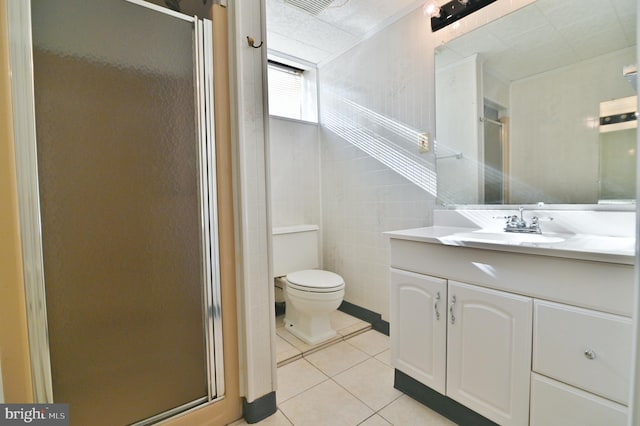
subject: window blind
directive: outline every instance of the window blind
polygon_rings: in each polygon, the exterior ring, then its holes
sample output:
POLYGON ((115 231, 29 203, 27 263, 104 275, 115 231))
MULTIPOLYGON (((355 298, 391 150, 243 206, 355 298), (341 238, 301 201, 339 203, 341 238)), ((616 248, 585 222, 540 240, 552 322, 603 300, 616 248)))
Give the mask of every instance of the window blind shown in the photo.
POLYGON ((302 119, 302 71, 279 64, 269 63, 268 68, 269 113, 269 114, 289 118, 298 119, 302 119))

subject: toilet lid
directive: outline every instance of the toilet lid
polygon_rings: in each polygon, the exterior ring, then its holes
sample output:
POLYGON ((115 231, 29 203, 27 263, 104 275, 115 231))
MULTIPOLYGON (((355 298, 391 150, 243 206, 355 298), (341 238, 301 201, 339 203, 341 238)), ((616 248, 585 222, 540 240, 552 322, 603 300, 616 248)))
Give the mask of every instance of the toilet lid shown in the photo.
POLYGON ((339 275, 328 271, 320 270, 304 270, 296 272, 287 275, 286 278, 292 288, 296 288, 303 291, 328 292, 341 290, 344 286, 344 279, 339 275))

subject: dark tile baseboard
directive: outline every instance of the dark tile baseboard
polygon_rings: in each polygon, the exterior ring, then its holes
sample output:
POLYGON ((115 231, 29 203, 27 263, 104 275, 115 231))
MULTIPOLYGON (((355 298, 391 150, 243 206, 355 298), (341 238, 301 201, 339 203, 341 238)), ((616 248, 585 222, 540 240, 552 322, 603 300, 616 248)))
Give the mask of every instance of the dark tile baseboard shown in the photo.
POLYGON ((245 398, 243 398, 243 417, 248 424, 256 423, 272 415, 277 411, 276 392, 273 391, 251 402, 247 402, 245 398))
POLYGON ((472 410, 426 386, 407 375, 396 369, 395 372, 394 387, 419 402, 428 407, 461 426, 498 426, 497 424, 472 410))
POLYGON ((359 319, 370 323, 373 329, 388 336, 389 334, 389 323, 381 318, 381 314, 375 312, 351 303, 349 302, 343 301, 341 305, 337 309, 359 319))

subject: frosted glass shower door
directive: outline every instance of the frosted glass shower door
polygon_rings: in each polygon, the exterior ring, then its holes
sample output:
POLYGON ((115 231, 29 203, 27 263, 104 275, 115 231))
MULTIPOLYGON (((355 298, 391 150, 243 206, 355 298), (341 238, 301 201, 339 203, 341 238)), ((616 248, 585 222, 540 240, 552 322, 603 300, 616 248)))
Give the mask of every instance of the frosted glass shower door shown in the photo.
POLYGON ((178 411, 215 399, 211 327, 212 303, 210 297, 214 264, 211 241, 215 241, 210 201, 215 198, 206 158, 212 150, 201 137, 204 120, 197 118, 202 104, 202 85, 196 79, 202 59, 197 51, 199 21, 120 0, 35 0, 31 1, 38 175, 44 273, 53 401, 70 404, 71 425, 124 425, 178 411))

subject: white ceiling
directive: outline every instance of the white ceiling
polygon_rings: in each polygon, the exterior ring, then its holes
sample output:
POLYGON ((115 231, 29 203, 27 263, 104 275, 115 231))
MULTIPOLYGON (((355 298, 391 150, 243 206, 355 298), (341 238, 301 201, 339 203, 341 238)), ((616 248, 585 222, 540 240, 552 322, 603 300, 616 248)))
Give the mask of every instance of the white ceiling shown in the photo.
MULTIPOLYGON (((267 12, 267 44, 270 51, 283 53, 310 63, 316 64, 334 57, 343 52, 396 18, 422 5, 425 0, 333 0, 326 9, 315 16, 282 0, 266 0, 267 12)), ((319 0, 303 0, 313 3, 319 0)))
MULTIPOLYGON (((630 46, 636 45, 636 16, 637 0, 537 0, 535 3, 449 42, 438 53, 438 67, 480 52, 486 60, 485 65, 499 71, 505 79, 514 80, 630 46)), ((315 64, 331 59, 405 14, 423 5, 426 0, 333 0, 326 9, 314 16, 282 0, 266 0, 267 10, 267 42, 270 52, 277 52, 315 64)), ((326 2, 326 0, 296 0, 302 2, 326 2)), ((447 0, 437 0, 441 5, 447 0)))
POLYGON ((485 66, 509 80, 513 81, 573 63, 636 45, 636 0, 539 0, 524 8, 451 41, 438 50, 436 64, 440 67, 478 53, 483 57, 485 66))

